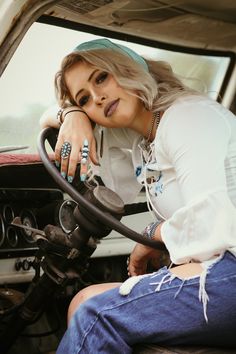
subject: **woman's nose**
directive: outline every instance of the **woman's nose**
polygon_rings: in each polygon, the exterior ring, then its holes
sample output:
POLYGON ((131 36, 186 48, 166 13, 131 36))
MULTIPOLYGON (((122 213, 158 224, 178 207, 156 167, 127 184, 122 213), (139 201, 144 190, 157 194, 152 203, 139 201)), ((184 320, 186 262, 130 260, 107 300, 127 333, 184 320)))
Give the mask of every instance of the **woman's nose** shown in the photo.
POLYGON ((95 94, 95 103, 99 105, 103 104, 103 103, 106 99, 107 98, 105 94, 95 94))

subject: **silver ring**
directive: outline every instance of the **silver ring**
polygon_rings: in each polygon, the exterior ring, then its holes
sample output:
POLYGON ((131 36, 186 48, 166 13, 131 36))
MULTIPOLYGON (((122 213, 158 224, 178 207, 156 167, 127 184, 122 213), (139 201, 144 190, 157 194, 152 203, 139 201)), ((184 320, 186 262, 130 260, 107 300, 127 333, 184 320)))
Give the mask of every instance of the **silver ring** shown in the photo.
POLYGON ((71 152, 72 147, 70 143, 69 142, 65 142, 62 144, 61 151, 61 158, 63 159, 67 159, 69 156, 71 152))
POLYGON ((89 153, 89 149, 88 140, 86 139, 85 138, 81 153, 82 158, 81 161, 82 164, 86 164, 88 159, 89 153))
POLYGON ((86 159, 85 157, 81 159, 81 163, 84 164, 88 163, 87 162, 87 157, 86 159))

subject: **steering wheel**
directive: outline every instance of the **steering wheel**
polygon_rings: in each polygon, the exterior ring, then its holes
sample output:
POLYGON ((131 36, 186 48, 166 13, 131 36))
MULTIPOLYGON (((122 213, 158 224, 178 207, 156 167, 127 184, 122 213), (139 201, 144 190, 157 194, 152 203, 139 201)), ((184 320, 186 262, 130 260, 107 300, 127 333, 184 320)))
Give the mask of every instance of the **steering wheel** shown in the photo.
POLYGON ((119 221, 114 217, 111 214, 105 213, 98 208, 89 201, 70 184, 63 178, 58 170, 55 166, 50 159, 45 147, 46 140, 51 146, 55 144, 57 130, 52 128, 46 128, 40 132, 38 139, 38 151, 42 161, 46 169, 51 176, 60 187, 65 192, 74 200, 85 209, 92 216, 99 218, 100 222, 121 234, 126 237, 134 241, 148 246, 157 249, 162 250, 166 250, 164 243, 148 239, 128 227, 119 221))

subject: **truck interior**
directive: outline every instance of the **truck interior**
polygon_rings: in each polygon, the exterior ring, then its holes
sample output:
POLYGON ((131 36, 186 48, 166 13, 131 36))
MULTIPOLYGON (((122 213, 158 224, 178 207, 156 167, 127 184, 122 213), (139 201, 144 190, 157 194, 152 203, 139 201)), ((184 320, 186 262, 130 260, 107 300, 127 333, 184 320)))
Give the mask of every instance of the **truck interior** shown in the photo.
MULTIPOLYGON (((99 177, 96 184, 88 185, 80 182, 77 177, 71 186, 60 175, 54 164, 53 153, 58 132, 54 128, 40 131, 39 118, 46 108, 55 103, 53 79, 62 58, 78 44, 89 39, 105 37, 129 46, 144 56, 168 61, 182 80, 188 85, 205 93, 236 113, 236 5, 234 0, 179 0, 74 0, 70 1, 34 0, 4 1, 0 2, 0 24, 3 29, 0 35, 0 95, 2 99, 0 110, 0 331, 0 353, 19 354, 27 352, 31 354, 54 354, 66 327, 67 309, 71 299, 79 290, 91 284, 114 281, 123 281, 127 279, 126 260, 136 242, 141 242, 163 251, 163 266, 168 260, 168 253, 161 243, 142 239, 140 232, 150 220, 143 190, 133 204, 125 205, 118 195, 105 188, 99 177), (72 242, 68 242, 68 234, 72 242)), ((188 354, 217 354, 236 353, 236 348, 202 347, 171 347, 142 343, 133 348, 134 354, 188 354)))

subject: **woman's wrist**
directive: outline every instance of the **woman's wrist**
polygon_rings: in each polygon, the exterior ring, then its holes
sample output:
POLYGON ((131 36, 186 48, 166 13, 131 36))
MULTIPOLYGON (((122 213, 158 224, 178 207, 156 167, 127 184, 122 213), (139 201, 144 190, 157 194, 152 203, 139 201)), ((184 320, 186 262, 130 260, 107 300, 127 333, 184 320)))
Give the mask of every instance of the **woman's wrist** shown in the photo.
POLYGON ((71 106, 64 108, 60 108, 57 113, 57 120, 59 123, 59 125, 62 125, 66 118, 67 117, 71 114, 77 112, 83 114, 87 117, 89 118, 87 114, 87 113, 77 106, 71 106))
POLYGON ((161 226, 163 222, 164 221, 159 220, 158 221, 150 223, 142 232, 142 235, 147 238, 152 240, 161 241, 162 241, 161 234, 161 226))
POLYGON ((161 224, 160 222, 156 228, 155 232, 153 236, 153 239, 157 241, 163 242, 161 235, 161 229, 163 222, 162 220, 161 224))

